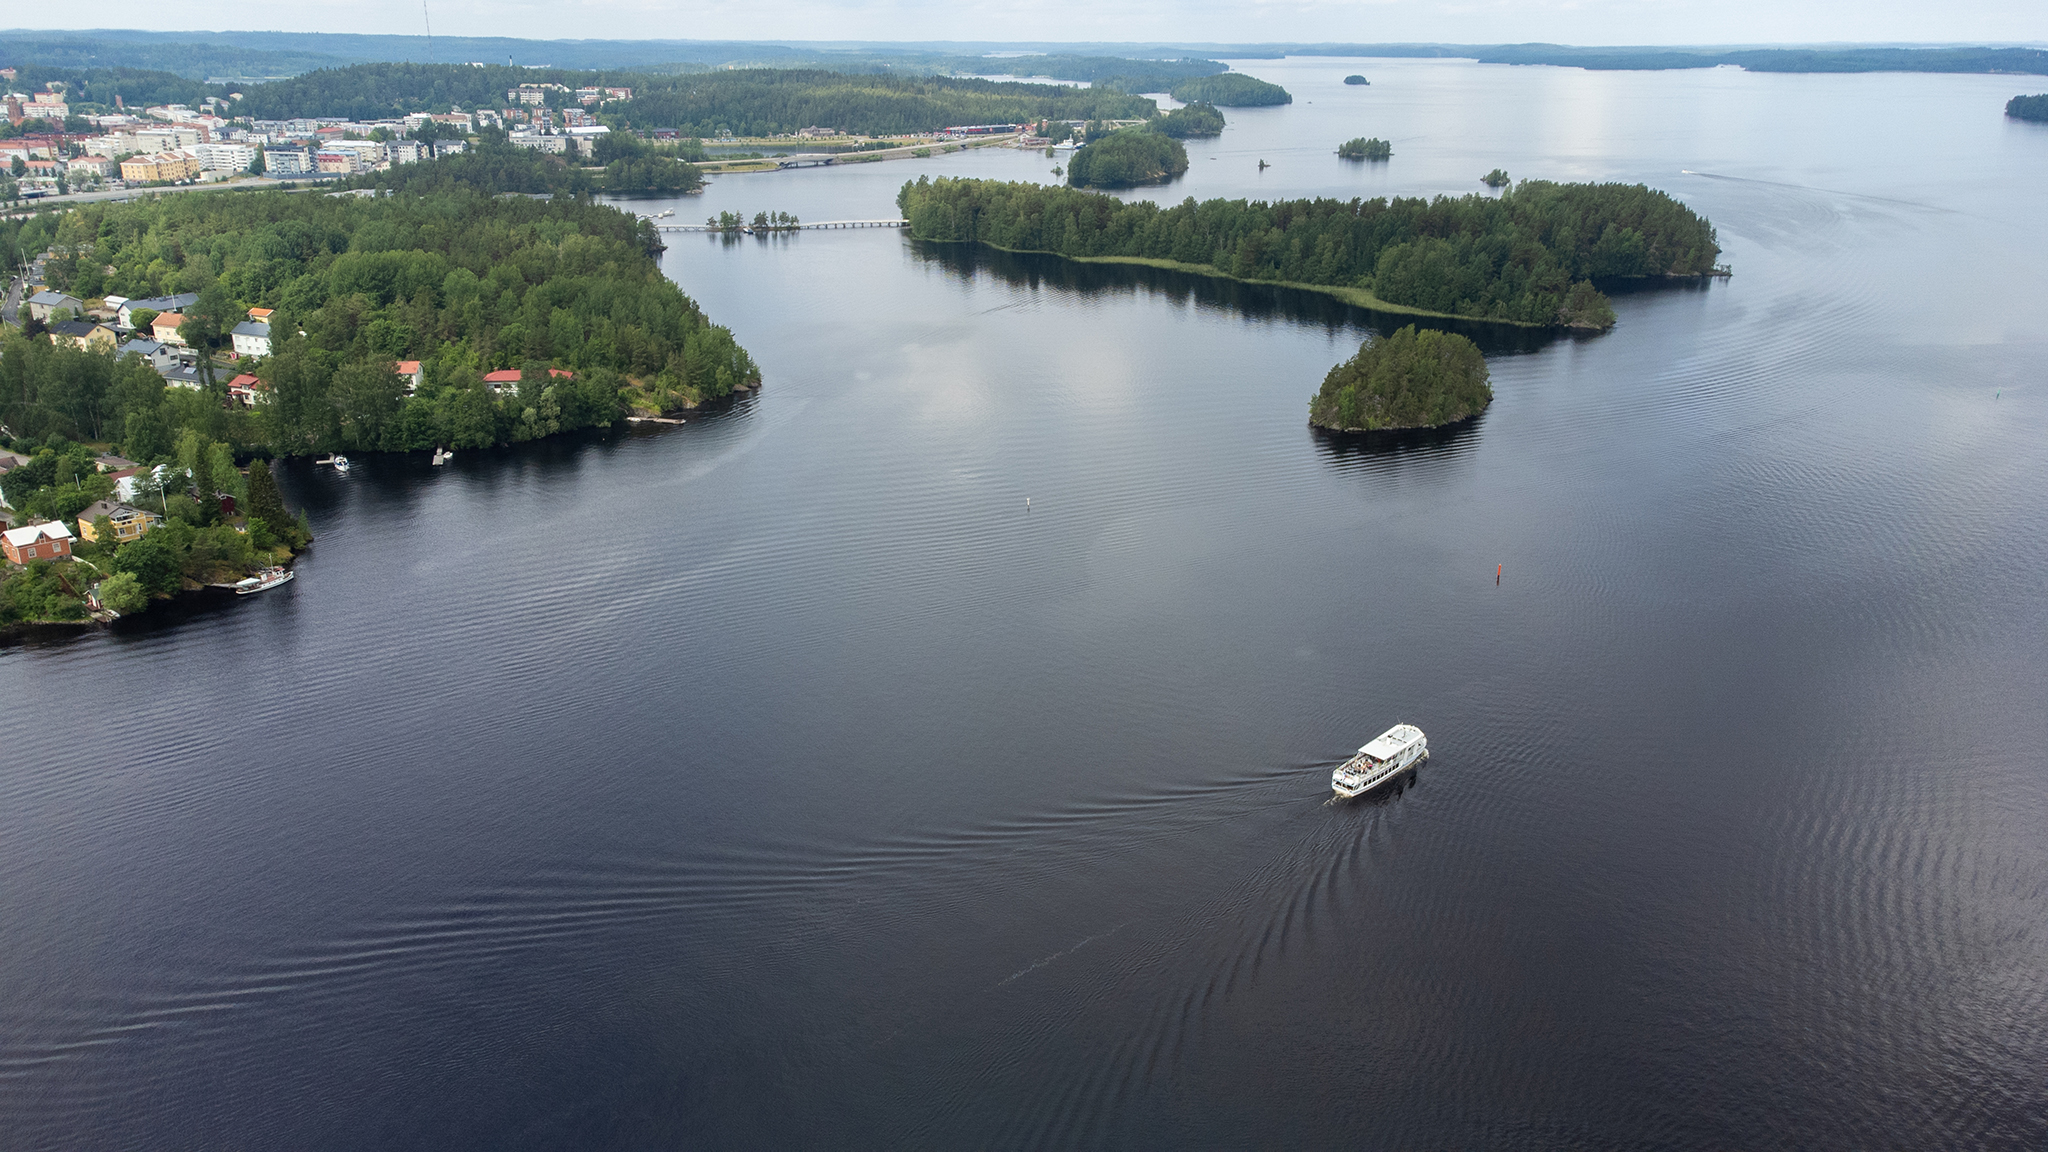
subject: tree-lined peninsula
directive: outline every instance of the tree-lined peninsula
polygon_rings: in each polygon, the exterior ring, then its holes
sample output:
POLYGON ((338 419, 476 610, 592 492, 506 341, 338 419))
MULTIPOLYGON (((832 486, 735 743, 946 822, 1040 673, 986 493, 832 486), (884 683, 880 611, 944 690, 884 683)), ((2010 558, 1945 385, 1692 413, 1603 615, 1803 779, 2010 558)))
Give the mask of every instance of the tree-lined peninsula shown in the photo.
POLYGON ((899 191, 898 202, 914 238, 928 241, 981 243, 1006 250, 1050 253, 1074 259, 1142 263, 1210 275, 1312 288, 1369 308, 1547 327, 1608 328, 1615 314, 1592 279, 1699 276, 1711 273, 1720 250, 1711 224, 1665 193, 1637 185, 1524 181, 1498 196, 1293 201, 1187 200, 1170 208, 1057 186, 967 179, 921 178, 899 191))
POLYGON ((1442 426, 1475 416, 1492 401, 1488 370, 1479 347, 1462 335, 1408 325, 1388 336, 1367 342, 1353 358, 1331 369, 1311 404, 1311 424, 1332 430, 1365 432, 1442 426))
POLYGON ((2007 116, 2023 120, 2048 123, 2048 94, 2014 96, 2007 104, 2005 110, 2007 116))
POLYGON ((656 234, 645 221, 585 198, 502 196, 506 184, 550 184, 560 161, 528 150, 499 146, 378 175, 405 178, 392 194, 359 196, 262 192, 179 195, 126 204, 93 204, 0 225, 7 250, 53 251, 51 286, 83 298, 198 292, 185 324, 200 342, 213 343, 251 308, 269 308, 274 354, 254 362, 254 406, 231 403, 225 377, 200 388, 170 387, 143 362, 14 336, 0 355, 0 417, 16 436, 113 442, 132 460, 164 458, 189 430, 242 455, 492 446, 615 421, 633 407, 659 409, 711 400, 758 381, 759 371, 744 349, 659 271, 656 234), (395 365, 420 361, 419 387, 395 365), (486 382, 494 370, 517 378, 486 382))

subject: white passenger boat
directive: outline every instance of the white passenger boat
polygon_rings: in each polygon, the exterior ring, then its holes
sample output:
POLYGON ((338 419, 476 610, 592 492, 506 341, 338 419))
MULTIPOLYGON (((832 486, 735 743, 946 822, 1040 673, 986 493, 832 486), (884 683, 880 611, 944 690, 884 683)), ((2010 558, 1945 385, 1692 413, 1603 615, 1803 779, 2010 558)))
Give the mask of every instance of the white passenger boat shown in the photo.
POLYGON ((1390 780, 1426 759, 1428 755, 1426 736, 1418 727, 1403 723, 1395 726, 1360 748, 1354 756, 1333 772, 1332 785, 1337 798, 1354 798, 1390 780))
POLYGON ((257 574, 236 582, 232 586, 237 595, 246 595, 266 590, 295 579, 295 571, 280 567, 262 569, 257 574))

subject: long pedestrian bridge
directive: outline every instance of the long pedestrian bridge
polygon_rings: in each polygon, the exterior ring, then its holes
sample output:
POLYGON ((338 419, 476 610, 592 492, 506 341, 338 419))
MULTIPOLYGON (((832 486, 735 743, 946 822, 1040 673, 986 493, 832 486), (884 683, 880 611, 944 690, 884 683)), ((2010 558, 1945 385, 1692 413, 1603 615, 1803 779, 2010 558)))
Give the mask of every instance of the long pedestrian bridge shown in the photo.
POLYGON ((750 224, 738 225, 728 228, 716 225, 678 224, 656 224, 656 230, 664 232, 702 232, 741 231, 760 232, 856 228, 898 228, 907 227, 909 221, 901 219, 875 219, 871 220, 843 220, 801 223, 793 225, 769 225, 756 229, 750 224))

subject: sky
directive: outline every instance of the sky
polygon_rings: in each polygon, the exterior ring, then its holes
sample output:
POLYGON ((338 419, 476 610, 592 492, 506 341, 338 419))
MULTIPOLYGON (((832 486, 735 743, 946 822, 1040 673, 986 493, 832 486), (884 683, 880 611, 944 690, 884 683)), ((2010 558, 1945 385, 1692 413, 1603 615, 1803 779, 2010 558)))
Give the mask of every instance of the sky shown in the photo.
POLYGON ((1512 43, 1534 41, 1587 45, 1815 43, 1819 42, 2048 43, 2048 0, 1321 0, 984 0, 966 5, 955 0, 721 0, 682 4, 661 0, 364 0, 346 5, 277 4, 272 0, 218 0, 202 7, 147 0, 111 0, 91 6, 89 17, 63 6, 39 6, 0 17, 0 23, 26 28, 253 29, 286 31, 419 34, 430 17, 435 34, 567 39, 936 40, 1512 43))

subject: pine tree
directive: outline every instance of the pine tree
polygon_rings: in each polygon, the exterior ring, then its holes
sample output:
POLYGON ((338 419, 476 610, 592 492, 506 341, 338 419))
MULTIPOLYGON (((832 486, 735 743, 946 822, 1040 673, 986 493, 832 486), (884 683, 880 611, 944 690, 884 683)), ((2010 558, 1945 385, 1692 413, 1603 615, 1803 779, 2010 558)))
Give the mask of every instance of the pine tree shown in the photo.
POLYGON ((290 538, 295 523, 285 507, 267 462, 260 458, 250 464, 247 476, 248 515, 251 520, 260 520, 268 527, 273 535, 282 540, 290 538))

